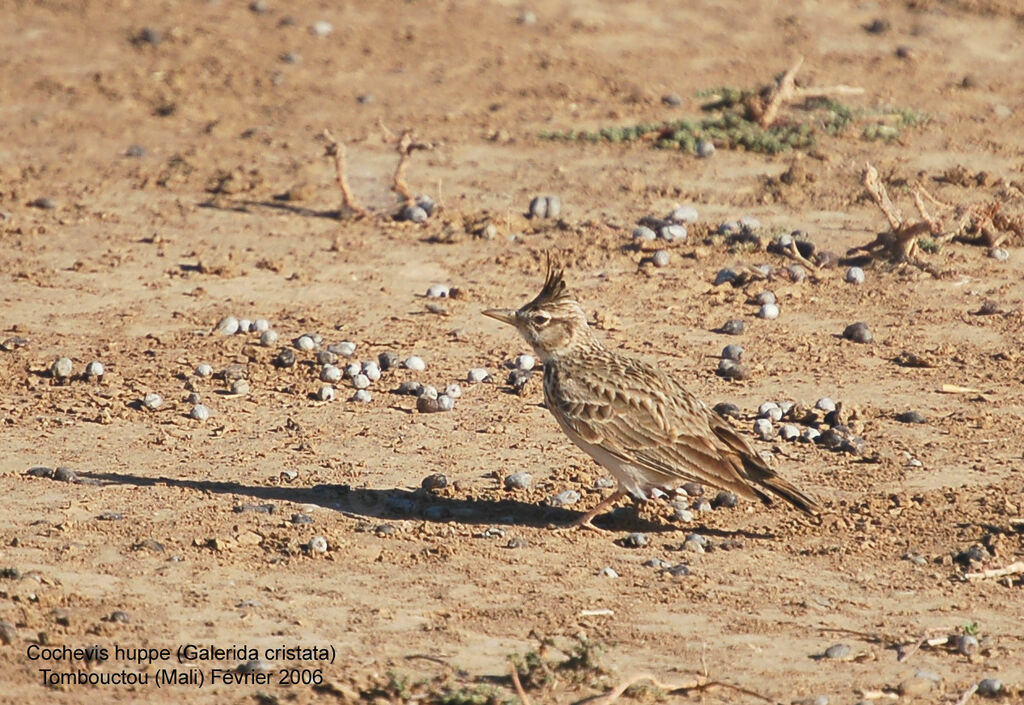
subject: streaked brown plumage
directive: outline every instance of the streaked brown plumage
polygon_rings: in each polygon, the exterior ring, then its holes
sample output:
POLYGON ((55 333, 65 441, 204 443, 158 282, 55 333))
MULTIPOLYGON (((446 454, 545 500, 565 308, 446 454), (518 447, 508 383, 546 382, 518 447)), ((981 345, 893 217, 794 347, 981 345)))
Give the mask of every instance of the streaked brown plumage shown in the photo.
POLYGON ((485 315, 515 326, 531 345, 544 364, 544 393, 546 404, 566 434, 618 480, 618 490, 576 523, 594 529, 591 520, 607 505, 628 494, 636 498, 649 498, 652 488, 668 489, 691 480, 736 493, 740 497, 770 504, 776 495, 808 514, 816 513, 817 502, 772 470, 746 438, 731 427, 726 420, 688 392, 677 379, 644 362, 607 349, 589 327, 583 310, 566 289, 562 271, 551 269, 540 295, 518 310, 489 309, 485 315))

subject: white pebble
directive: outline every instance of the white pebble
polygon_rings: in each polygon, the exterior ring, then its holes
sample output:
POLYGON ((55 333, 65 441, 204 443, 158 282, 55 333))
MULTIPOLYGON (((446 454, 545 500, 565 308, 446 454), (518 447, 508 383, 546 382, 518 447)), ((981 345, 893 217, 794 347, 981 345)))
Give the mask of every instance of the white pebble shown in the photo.
POLYGON ((354 377, 362 372, 362 367, 359 363, 355 362, 351 362, 345 366, 344 371, 344 376, 350 379, 354 377))
POLYGON ((765 291, 757 295, 756 302, 761 305, 768 304, 776 304, 777 300, 775 294, 770 291, 765 291))
POLYGON ((438 399, 438 390, 431 385, 423 385, 418 395, 420 397, 425 397, 429 399, 438 399))
POLYGON ((453 399, 459 399, 462 395, 462 391, 460 386, 456 383, 452 383, 447 386, 444 394, 453 399))
POLYGON ((831 398, 827 397, 823 397, 818 400, 815 405, 815 408, 825 412, 830 412, 836 410, 836 404, 831 398))
POLYGON ((51 366, 50 370, 51 374, 54 378, 63 379, 68 377, 71 375, 73 368, 73 363, 68 357, 60 357, 51 366))
POLYGON ((1009 254, 1007 250, 1003 248, 996 247, 989 250, 989 256, 994 259, 998 261, 1005 261, 1009 258, 1009 254))
POLYGON ((311 553, 320 554, 326 554, 328 550, 329 546, 326 538, 322 536, 315 536, 309 540, 307 546, 311 553))
POLYGON ((308 335, 302 335, 295 340, 294 344, 297 349, 304 351, 312 351, 317 347, 313 338, 308 335))
POLYGON ((381 377, 381 370, 379 364, 374 361, 368 361, 363 363, 362 368, 362 373, 372 382, 378 381, 381 377))
POLYGON ((601 570, 599 574, 601 577, 612 578, 618 578, 619 576, 617 572, 612 568, 610 566, 606 566, 601 570))
POLYGON ((762 305, 757 315, 760 318, 767 320, 773 320, 778 318, 780 312, 777 304, 773 303, 767 303, 762 305))
POLYGON ((259 318, 254 320, 252 326, 255 331, 262 333, 268 331, 270 328, 270 324, 268 320, 263 318, 259 318))
POLYGON ((633 230, 632 236, 634 240, 648 241, 652 241, 656 239, 657 235, 653 229, 645 226, 639 226, 633 230))
POLYGON ((328 402, 335 400, 335 389, 329 384, 325 384, 320 387, 317 392, 317 399, 321 401, 328 402))
POLYGON ((651 258, 654 266, 659 268, 667 266, 669 264, 670 256, 668 250, 657 250, 651 258))
POLYGON ((677 223, 695 223, 698 219, 698 212, 696 208, 687 204, 686 206, 678 206, 669 214, 668 219, 677 223))
POLYGON ((320 381, 332 384, 339 382, 342 378, 342 371, 335 365, 328 364, 322 366, 319 376, 320 381))
POLYGON ((442 394, 437 397, 438 407, 440 411, 451 411, 455 405, 455 399, 446 394, 442 394))
POLYGON ((334 30, 333 25, 329 22, 322 20, 315 22, 310 26, 310 33, 318 37, 323 38, 331 34, 334 30))
POLYGON ((238 320, 238 333, 247 333, 251 331, 252 321, 248 319, 243 318, 238 320))
POLYGON ((351 384, 356 389, 365 389, 369 387, 371 383, 368 377, 365 374, 359 373, 352 377, 351 384))
POLYGON ((192 408, 189 415, 192 419, 200 421, 205 421, 209 419, 210 415, 209 409, 204 404, 195 404, 192 408))
POLYGON ((467 375, 467 382, 472 384, 476 383, 485 382, 491 379, 490 373, 484 368, 472 368, 467 375))
POLYGON ((155 410, 161 406, 163 402, 162 397, 158 394, 150 392, 145 395, 142 401, 143 406, 147 409, 151 411, 155 410))
POLYGON ((195 368, 194 373, 197 377, 204 378, 208 378, 213 374, 213 370, 212 366, 206 363, 201 363, 195 368))
POLYGON ((799 428, 793 424, 783 424, 779 430, 779 436, 784 440, 788 441, 795 440, 800 434, 799 428))
POLYGON ((432 298, 447 298, 450 294, 450 289, 448 286, 441 284, 434 284, 426 291, 426 296, 432 298))
POLYGON ((517 357, 514 362, 514 368, 526 371, 531 371, 536 364, 536 360, 534 356, 527 354, 522 354, 517 357))
POLYGON ((683 242, 687 241, 688 233, 686 227, 680 224, 671 224, 660 228, 658 234, 660 238, 668 242, 678 241, 683 242))
POLYGON ((845 275, 845 281, 852 284, 858 285, 864 283, 865 279, 865 272, 859 267, 853 266, 848 268, 845 275))
POLYGON ((417 356, 408 356, 403 363, 403 367, 410 370, 421 372, 426 370, 426 364, 423 359, 417 356))
POLYGON ((232 335, 238 332, 239 328, 239 322, 237 318, 229 315, 220 319, 215 328, 215 332, 225 335, 232 335))
POLYGON ((772 410, 777 410, 781 411, 777 403, 770 401, 768 401, 761 404, 758 409, 758 417, 763 418, 768 418, 772 410))
POLYGON ((820 435, 820 431, 814 428, 806 428, 801 435, 801 440, 805 442, 812 443, 816 442, 820 435))
POLYGON ((697 146, 697 156, 701 158, 710 158, 716 151, 714 143, 709 140, 701 140, 697 146))
POLYGON ((237 379, 232 382, 230 389, 232 394, 241 396, 249 394, 250 388, 249 382, 243 378, 241 379, 237 379))
POLYGON ((344 357, 350 357, 355 354, 356 344, 350 341, 343 341, 334 346, 332 346, 331 351, 344 357))
POLYGON ((765 418, 758 418, 754 424, 754 432, 761 440, 768 441, 774 437, 774 429, 771 421, 765 418))
POLYGON ((262 332, 260 338, 260 343, 262 346, 269 347, 274 345, 279 341, 279 336, 277 332, 271 329, 269 329, 262 332))
POLYGON ((105 369, 102 363, 98 361, 92 361, 86 366, 85 373, 88 377, 96 378, 100 377, 105 373, 105 369))
POLYGON ((352 398, 352 401, 363 403, 367 403, 372 400, 372 396, 368 389, 357 389, 352 398))

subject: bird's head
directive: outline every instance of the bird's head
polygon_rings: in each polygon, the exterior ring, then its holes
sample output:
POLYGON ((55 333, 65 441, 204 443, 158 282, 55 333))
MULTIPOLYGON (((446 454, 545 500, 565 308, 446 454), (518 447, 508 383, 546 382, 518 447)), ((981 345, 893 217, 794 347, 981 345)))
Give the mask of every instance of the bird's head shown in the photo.
POLYGON ((563 355, 577 345, 592 338, 583 308, 567 291, 562 270, 549 266, 548 274, 542 291, 531 301, 518 309, 492 309, 483 311, 484 315, 515 326, 543 362, 563 355))

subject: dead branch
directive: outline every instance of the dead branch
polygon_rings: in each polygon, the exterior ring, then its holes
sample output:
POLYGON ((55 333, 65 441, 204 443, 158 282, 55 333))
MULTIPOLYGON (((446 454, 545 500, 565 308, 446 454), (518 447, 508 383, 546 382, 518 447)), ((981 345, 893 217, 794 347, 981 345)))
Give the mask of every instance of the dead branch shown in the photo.
POLYGON ((530 705, 530 701, 526 694, 521 682, 516 664, 512 661, 511 666, 511 677, 517 694, 520 699, 522 705, 530 705))
POLYGON ((416 205, 416 198, 409 189, 405 181, 405 174, 412 152, 418 150, 428 150, 433 148, 431 144, 414 142, 413 131, 408 129, 403 131, 397 143, 396 147, 399 154, 399 161, 394 172, 392 189, 404 202, 406 206, 411 207, 416 205))
POLYGON ((999 578, 1013 575, 1024 574, 1024 561, 1019 561, 1002 568, 990 569, 972 573, 966 573, 963 577, 967 580, 975 580, 999 578))
POLYGON ((837 95, 841 96, 856 95, 861 95, 865 93, 864 87, 851 86, 840 84, 840 85, 824 87, 798 87, 794 89, 794 97, 798 99, 806 99, 826 97, 837 95))
POLYGON ((966 705, 978 689, 978 684, 976 683, 966 690, 957 702, 956 705, 966 705))
POLYGON ((347 182, 345 163, 345 146, 335 138, 328 129, 324 129, 323 134, 328 143, 325 154, 333 159, 335 167, 336 177, 343 200, 343 207, 355 213, 358 218, 368 218, 372 216, 371 212, 361 205, 354 196, 347 182))
POLYGON ((652 673, 642 672, 634 675, 614 689, 611 693, 597 698, 591 701, 595 705, 609 705, 617 700, 630 688, 642 681, 650 681, 655 687, 670 693, 680 691, 696 691, 701 692, 718 687, 724 688, 742 694, 757 698, 765 702, 773 702, 770 698, 745 688, 726 683, 708 680, 703 675, 685 683, 661 683, 652 673))
POLYGON ((868 161, 863 177, 862 182, 875 202, 887 219, 892 230, 897 230, 902 226, 904 219, 901 212, 892 202, 883 183, 882 182, 876 169, 868 161))
MULTIPOLYGON (((933 218, 926 208, 923 193, 927 193, 922 185, 917 185, 914 189, 913 197, 914 197, 915 206, 922 218, 929 226, 932 236, 939 236, 943 233, 943 228, 941 220, 933 218)), ((937 203, 934 198, 932 201, 937 203)))
POLYGON ((794 94, 796 74, 802 66, 804 58, 800 56, 793 65, 787 70, 769 95, 767 103, 758 120, 760 126, 766 128, 773 124, 783 103, 792 100, 794 94))

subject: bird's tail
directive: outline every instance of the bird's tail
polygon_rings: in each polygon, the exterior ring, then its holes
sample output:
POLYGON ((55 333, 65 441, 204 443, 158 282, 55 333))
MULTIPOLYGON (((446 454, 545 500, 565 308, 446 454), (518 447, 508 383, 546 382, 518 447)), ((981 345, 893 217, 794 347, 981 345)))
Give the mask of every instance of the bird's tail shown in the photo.
POLYGON ((759 490, 763 487, 801 511, 811 516, 817 516, 819 512, 819 506, 816 500, 779 475, 773 470, 765 465, 752 462, 744 462, 749 480, 756 484, 755 490, 764 504, 772 504, 773 497, 759 490))

